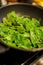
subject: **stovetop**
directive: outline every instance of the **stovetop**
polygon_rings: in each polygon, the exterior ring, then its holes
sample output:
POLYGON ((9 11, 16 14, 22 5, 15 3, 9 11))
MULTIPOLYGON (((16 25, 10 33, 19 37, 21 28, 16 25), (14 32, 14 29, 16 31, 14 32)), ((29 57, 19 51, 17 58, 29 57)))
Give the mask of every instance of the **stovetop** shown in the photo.
POLYGON ((0 65, 30 65, 34 60, 38 58, 42 55, 43 55, 43 51, 32 53, 34 52, 25 52, 23 51, 10 49, 10 50, 2 54, 0 54, 0 65))

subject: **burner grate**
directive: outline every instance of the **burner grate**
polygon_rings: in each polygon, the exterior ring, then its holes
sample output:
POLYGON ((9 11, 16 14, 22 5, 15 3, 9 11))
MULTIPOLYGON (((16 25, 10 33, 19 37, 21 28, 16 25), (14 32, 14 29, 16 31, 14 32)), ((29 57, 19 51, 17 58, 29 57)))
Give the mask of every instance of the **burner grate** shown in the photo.
POLYGON ((43 55, 43 51, 40 51, 36 53, 31 57, 21 64, 22 65, 31 65, 31 63, 42 55, 43 55))

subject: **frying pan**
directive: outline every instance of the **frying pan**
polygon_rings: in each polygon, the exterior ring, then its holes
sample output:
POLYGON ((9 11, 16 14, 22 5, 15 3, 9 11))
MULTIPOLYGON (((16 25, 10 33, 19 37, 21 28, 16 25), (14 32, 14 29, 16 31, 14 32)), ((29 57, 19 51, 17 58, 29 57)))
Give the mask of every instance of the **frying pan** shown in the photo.
MULTIPOLYGON (((43 25, 43 9, 42 9, 39 7, 32 5, 24 3, 13 3, 15 4, 11 4, 6 6, 0 7, 0 24, 2 19, 5 15, 6 16, 7 13, 11 11, 16 11, 17 15, 29 16, 28 15, 31 17, 34 17, 40 20, 41 21, 41 25, 43 25)), ((25 51, 30 52, 28 51, 34 52, 38 51, 43 50, 43 48, 31 49, 25 50, 27 49, 23 50, 25 49, 14 48, 15 49, 25 51)), ((9 48, 10 47, 11 49, 12 47, 9 46, 9 47, 5 45, 4 44, 2 45, 6 46, 5 50, 9 48)))

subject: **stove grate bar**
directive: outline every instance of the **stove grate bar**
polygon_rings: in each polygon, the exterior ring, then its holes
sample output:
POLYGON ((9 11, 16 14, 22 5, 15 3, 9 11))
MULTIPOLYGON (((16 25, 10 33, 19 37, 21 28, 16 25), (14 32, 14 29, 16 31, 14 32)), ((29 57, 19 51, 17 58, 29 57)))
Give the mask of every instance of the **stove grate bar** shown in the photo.
POLYGON ((38 51, 40 52, 36 52, 32 57, 28 59, 24 62, 20 65, 27 65, 27 63, 30 65, 35 59, 43 54, 43 51, 38 51), (30 63, 30 61, 31 61, 31 62, 30 63))

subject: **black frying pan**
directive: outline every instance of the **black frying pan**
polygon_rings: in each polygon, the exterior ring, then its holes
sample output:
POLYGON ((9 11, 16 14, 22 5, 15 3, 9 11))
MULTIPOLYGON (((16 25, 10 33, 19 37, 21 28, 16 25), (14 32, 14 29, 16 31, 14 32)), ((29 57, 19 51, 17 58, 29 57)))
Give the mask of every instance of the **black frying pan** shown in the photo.
MULTIPOLYGON (((2 19, 5 15, 6 16, 7 13, 11 11, 16 11, 17 13, 17 14, 26 16, 30 15, 28 16, 33 17, 40 19, 41 23, 42 26, 43 24, 43 9, 39 8, 39 7, 27 4, 21 3, 18 3, 9 5, 1 7, 0 8, 0 23, 2 19)), ((43 50, 43 48, 37 48, 39 49, 35 49, 29 50, 20 49, 18 50, 29 51, 33 51, 31 52, 35 51, 33 52, 43 50)), ((4 51, 8 49, 8 46, 7 46, 4 51)), ((17 48, 16 48, 14 49, 19 49, 17 48)), ((6 45, 5 44, 5 46, 6 46, 6 45)), ((3 50, 3 47, 2 48, 3 50)), ((1 51, 1 50, 0 49, 0 51, 1 51)))

